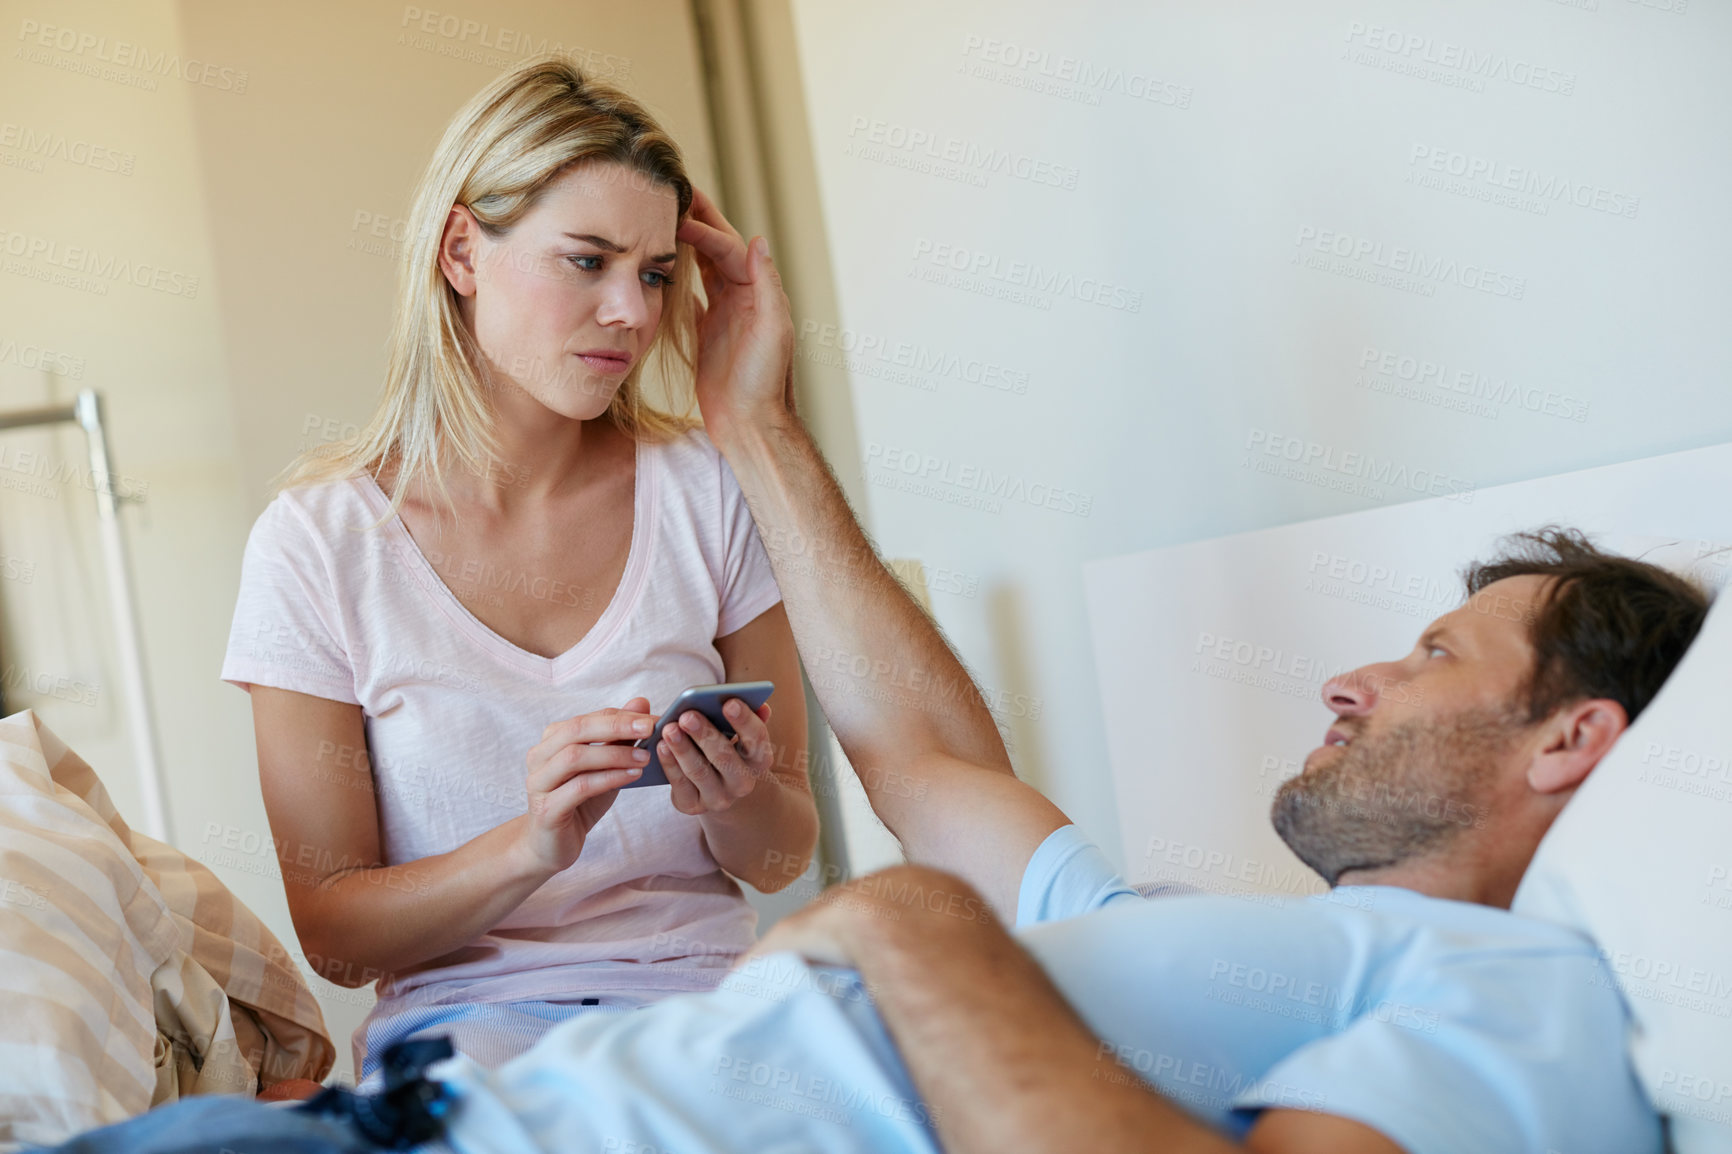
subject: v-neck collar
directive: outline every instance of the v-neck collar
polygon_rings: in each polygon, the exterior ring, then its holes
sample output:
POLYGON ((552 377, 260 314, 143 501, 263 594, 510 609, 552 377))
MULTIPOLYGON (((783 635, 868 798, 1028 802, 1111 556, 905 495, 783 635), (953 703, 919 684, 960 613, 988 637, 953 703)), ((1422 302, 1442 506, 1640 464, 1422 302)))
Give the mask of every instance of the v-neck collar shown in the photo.
POLYGON ((630 618, 641 595, 654 553, 659 507, 661 457, 638 440, 634 449, 635 462, 633 526, 625 569, 606 609, 580 640, 570 648, 551 659, 524 649, 495 632, 464 606, 423 553, 400 516, 390 509, 390 500, 370 474, 355 478, 354 484, 376 516, 386 518, 380 527, 405 564, 424 578, 413 583, 452 622, 457 631, 513 669, 551 681, 563 680, 582 669, 616 636, 630 618))

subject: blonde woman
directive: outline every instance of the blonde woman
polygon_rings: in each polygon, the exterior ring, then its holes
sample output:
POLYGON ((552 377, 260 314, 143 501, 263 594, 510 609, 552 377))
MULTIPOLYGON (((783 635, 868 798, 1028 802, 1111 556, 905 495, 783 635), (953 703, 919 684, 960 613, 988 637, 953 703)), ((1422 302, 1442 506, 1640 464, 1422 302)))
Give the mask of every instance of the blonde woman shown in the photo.
POLYGON ((528 61, 488 85, 450 123, 415 194, 383 397, 359 436, 304 455, 251 532, 223 678, 250 690, 264 797, 295 925, 311 967, 345 987, 376 983, 379 1002, 354 1038, 358 1071, 371 1075, 386 1044, 418 1032, 447 1034, 477 1061, 494 1065, 530 1045, 551 1025, 580 1013, 628 1009, 676 992, 708 988, 754 939, 755 917, 734 878, 774 891, 811 855, 818 819, 803 772, 805 735, 797 651, 766 557, 731 471, 693 421, 656 409, 642 395, 644 364, 654 358, 689 406, 698 314, 694 258, 677 231, 720 218, 694 191, 673 141, 633 99, 553 56, 528 61), (639 776, 648 754, 630 745, 688 685, 758 679, 777 682, 767 743, 733 745, 693 712, 661 749, 671 788, 619 789, 639 776))

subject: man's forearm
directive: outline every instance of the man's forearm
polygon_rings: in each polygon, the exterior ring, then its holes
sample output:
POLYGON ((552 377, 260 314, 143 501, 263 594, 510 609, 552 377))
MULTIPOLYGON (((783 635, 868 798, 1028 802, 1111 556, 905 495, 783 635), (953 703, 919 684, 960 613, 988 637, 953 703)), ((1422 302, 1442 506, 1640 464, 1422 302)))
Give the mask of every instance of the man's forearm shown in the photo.
POLYGON ((913 859, 947 867, 977 883, 998 909, 1013 914, 1026 864, 1043 840, 1067 820, 1060 810, 1017 779, 982 695, 936 628, 879 561, 824 461, 794 411, 792 362, 794 335, 788 302, 762 237, 747 246, 707 199, 698 194, 678 235, 699 252, 705 295, 694 387, 710 435, 733 469, 770 557, 800 653, 821 705, 874 809, 913 859))
POLYGON ((758 426, 713 432, 744 493, 772 563, 807 672, 830 724, 872 795, 872 774, 895 774, 927 755, 941 755, 1010 774, 1011 768, 995 724, 973 682, 934 625, 878 559, 830 471, 796 417, 772 427, 758 426))
POLYGON ((1040 1154, 1087 1150, 1221 1154, 1237 1148, 1158 1095, 1087 1030, 1035 962, 995 921, 970 915, 969 891, 936 872, 901 870, 864 879, 855 886, 870 887, 877 878, 890 877, 882 886, 897 891, 921 886, 921 900, 896 911, 891 901, 873 900, 873 914, 852 919, 846 944, 950 1154, 988 1154, 1011 1149, 1040 1154), (933 900, 946 886, 956 888, 961 900, 933 900))

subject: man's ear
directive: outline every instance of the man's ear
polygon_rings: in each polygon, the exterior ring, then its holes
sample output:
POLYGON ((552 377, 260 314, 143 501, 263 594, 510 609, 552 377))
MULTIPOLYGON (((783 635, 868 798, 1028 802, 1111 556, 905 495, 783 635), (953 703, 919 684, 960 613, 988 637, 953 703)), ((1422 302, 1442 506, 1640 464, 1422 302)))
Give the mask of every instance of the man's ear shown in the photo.
POLYGON ((479 224, 466 206, 459 204, 453 206, 448 215, 442 234, 438 256, 439 265, 448 282, 459 295, 465 297, 474 296, 477 287, 476 244, 481 234, 479 224))
POLYGON ((1559 710, 1543 727, 1544 738, 1527 771, 1528 784, 1539 794, 1552 794, 1577 787, 1628 727, 1628 718, 1622 705, 1615 700, 1596 698, 1577 701, 1559 710))

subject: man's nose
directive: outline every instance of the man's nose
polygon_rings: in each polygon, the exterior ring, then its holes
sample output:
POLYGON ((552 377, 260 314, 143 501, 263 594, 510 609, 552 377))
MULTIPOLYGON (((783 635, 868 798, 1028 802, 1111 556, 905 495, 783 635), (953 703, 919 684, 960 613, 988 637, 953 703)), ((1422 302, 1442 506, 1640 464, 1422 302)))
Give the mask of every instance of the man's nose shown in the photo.
POLYGON ((1380 676, 1375 667, 1366 666, 1342 674, 1326 682, 1322 689, 1322 697, 1327 707, 1339 716, 1359 716, 1369 713, 1376 703, 1379 685, 1387 684, 1387 678, 1380 676))

